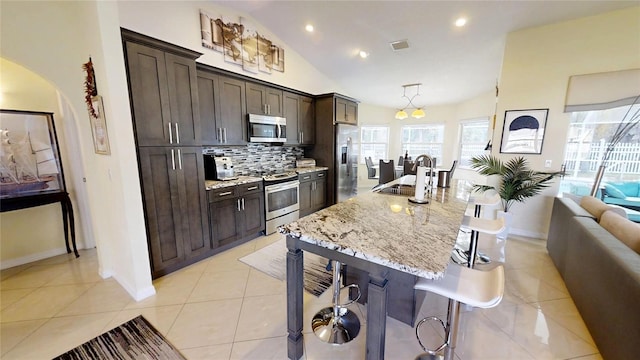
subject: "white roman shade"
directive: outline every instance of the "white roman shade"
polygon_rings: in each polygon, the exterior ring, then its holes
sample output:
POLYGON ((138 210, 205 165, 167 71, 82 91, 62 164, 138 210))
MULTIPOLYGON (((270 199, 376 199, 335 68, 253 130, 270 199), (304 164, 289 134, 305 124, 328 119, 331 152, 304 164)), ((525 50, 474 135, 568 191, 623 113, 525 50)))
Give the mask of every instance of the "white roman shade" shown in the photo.
POLYGON ((634 100, 640 95, 640 69, 629 69, 629 70, 570 76, 567 92, 565 106, 565 112, 600 110, 633 104, 634 100))

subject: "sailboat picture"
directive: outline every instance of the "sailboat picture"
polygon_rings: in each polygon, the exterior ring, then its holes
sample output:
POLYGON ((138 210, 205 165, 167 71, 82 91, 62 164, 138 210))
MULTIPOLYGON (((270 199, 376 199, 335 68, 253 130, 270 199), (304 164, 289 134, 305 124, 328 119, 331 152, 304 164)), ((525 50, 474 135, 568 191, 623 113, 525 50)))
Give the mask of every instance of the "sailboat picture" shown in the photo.
POLYGON ((63 188, 59 154, 53 126, 53 117, 51 113, 29 112, 6 110, 0 110, 0 198, 6 198, 32 195, 46 192, 59 191, 63 188))

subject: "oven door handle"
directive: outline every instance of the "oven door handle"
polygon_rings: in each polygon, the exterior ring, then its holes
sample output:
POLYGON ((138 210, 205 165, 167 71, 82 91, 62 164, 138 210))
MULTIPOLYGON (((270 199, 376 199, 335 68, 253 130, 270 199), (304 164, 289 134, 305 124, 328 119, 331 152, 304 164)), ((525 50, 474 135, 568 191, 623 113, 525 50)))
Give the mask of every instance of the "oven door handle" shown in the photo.
POLYGON ((284 184, 270 185, 265 187, 265 192, 267 193, 271 193, 284 190, 295 188, 299 187, 300 182, 296 180, 296 181, 285 183, 284 184))

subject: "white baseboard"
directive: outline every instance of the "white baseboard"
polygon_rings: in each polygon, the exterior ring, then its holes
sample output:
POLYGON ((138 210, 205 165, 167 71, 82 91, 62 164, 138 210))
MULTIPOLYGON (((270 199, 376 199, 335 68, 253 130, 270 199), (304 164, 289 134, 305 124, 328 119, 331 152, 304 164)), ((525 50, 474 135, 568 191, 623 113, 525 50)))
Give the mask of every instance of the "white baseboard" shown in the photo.
POLYGON ((29 263, 48 258, 64 254, 66 254, 66 248, 63 247, 49 250, 44 252, 32 254, 22 257, 14 259, 2 260, 0 267, 2 270, 13 267, 29 263))
POLYGON ((129 283, 123 281, 116 275, 118 274, 113 274, 113 278, 120 284, 135 301, 140 301, 145 299, 155 294, 156 293, 154 285, 149 285, 149 286, 139 290, 134 289, 129 283))
POLYGON ((538 239, 547 239, 547 235, 548 234, 544 233, 535 232, 519 229, 510 228, 509 234, 531 238, 538 239))

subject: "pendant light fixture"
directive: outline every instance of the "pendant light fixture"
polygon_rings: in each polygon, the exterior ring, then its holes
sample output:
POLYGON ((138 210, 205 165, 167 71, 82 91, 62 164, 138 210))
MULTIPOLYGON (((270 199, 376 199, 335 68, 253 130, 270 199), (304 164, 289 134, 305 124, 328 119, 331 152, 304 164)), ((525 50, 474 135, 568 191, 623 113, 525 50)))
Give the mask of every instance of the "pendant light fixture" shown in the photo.
POLYGON ((400 110, 395 114, 395 118, 400 120, 408 118, 408 114, 405 110, 411 108, 415 110, 410 114, 414 118, 421 118, 426 115, 422 107, 417 107, 413 104, 413 100, 421 94, 419 92, 421 83, 411 84, 403 85, 403 98, 406 98, 408 100, 408 104, 400 110), (406 94, 407 88, 412 88, 414 87, 416 88, 416 92, 413 96, 409 97, 406 94))

